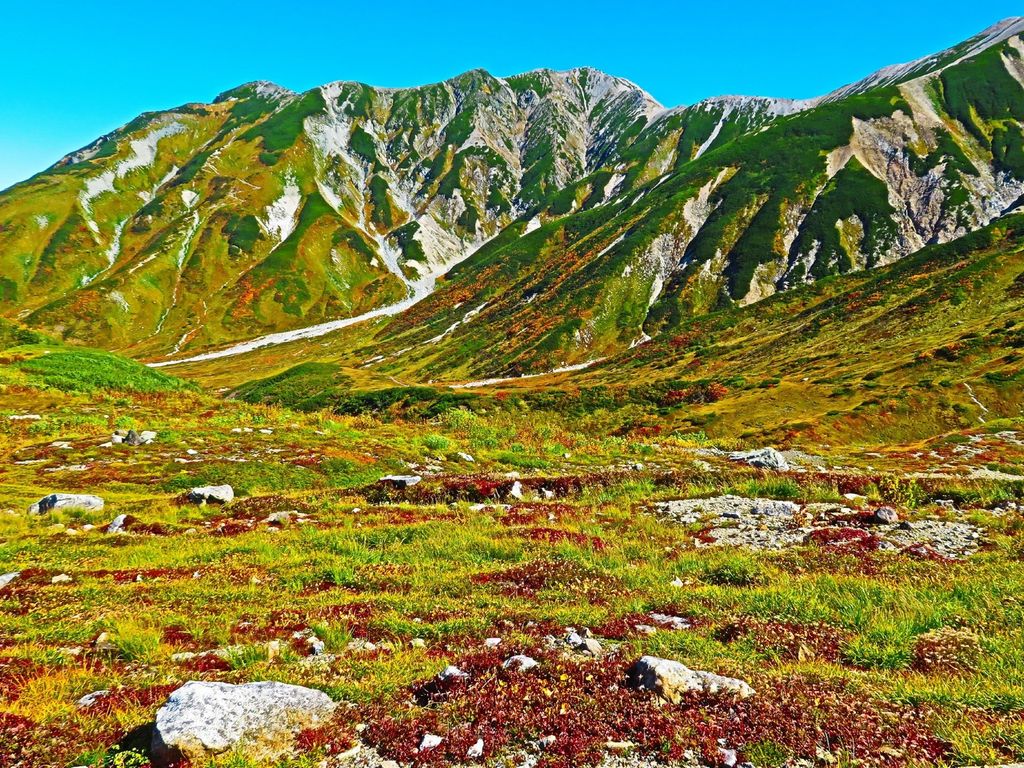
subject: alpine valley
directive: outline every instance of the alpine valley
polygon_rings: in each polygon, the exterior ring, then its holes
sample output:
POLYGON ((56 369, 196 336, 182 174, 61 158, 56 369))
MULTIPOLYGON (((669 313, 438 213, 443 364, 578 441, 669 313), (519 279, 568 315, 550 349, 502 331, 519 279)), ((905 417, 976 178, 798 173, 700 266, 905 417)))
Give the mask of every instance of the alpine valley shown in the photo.
POLYGON ((202 102, 144 114, 0 194, 0 768, 251 768, 403 768, 457 765, 536 768, 923 768, 1021 763, 1024 746, 1024 18, 1010 18, 954 47, 807 100, 727 95, 669 109, 633 83, 588 67, 499 77, 477 69, 438 84, 392 90, 339 80, 300 94, 262 80, 202 102))

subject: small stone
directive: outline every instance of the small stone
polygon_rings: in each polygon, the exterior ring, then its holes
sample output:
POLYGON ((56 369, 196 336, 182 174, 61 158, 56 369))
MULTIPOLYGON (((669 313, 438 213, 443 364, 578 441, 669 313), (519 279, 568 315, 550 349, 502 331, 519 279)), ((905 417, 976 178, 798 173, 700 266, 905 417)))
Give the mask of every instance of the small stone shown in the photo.
POLYGON ((875 525, 891 525, 896 524, 899 520, 898 512, 891 507, 880 507, 873 512, 867 519, 867 523, 875 525))
POLYGON ((403 490, 418 484, 422 481, 422 477, 417 475, 391 475, 380 478, 378 483, 385 486, 391 487, 398 490, 403 490))
POLYGON ((524 496, 524 490, 522 484, 519 480, 515 480, 508 493, 508 496, 517 500, 523 500, 524 496))
POLYGON ((106 530, 106 534, 118 534, 127 532, 127 526, 130 519, 127 514, 121 514, 114 518, 114 519, 109 525, 106 530))
POLYGON ((422 638, 413 638, 410 642, 411 648, 426 648, 426 641, 422 638))
POLYGON ((543 737, 537 741, 537 747, 542 751, 546 750, 553 746, 557 740, 556 735, 548 735, 543 737))
POLYGON ((507 659, 502 665, 504 669, 511 670, 526 671, 538 666, 538 662, 531 657, 523 654, 517 654, 507 659))
POLYGON ((266 649, 267 653, 267 661, 272 662, 278 659, 281 654, 281 644, 279 640, 272 640, 267 643, 266 649))
POLYGON ((438 678, 443 681, 465 679, 469 678, 469 674, 454 665, 450 665, 439 673, 438 678))
POLYGON ((463 461, 469 463, 475 463, 474 457, 467 453, 460 452, 456 455, 463 461))
POLYGON ((60 584, 69 583, 72 581, 72 577, 67 574, 62 573, 51 578, 51 584, 60 584))
POLYGON ((596 657, 601 655, 602 651, 602 646, 597 640, 590 636, 589 630, 585 629, 578 632, 570 632, 565 639, 566 644, 577 652, 596 657))
POLYGON ((99 634, 93 642, 93 647, 95 651, 102 654, 115 655, 120 652, 118 646, 111 641, 109 633, 104 631, 99 634))
POLYGON ((76 703, 77 709, 85 709, 91 707, 102 698, 110 694, 110 690, 106 689, 103 689, 92 692, 81 697, 76 703))
POLYGON ((500 645, 502 641, 501 638, 491 637, 484 640, 484 645, 489 648, 494 648, 500 645))
POLYGON ((470 759, 477 759, 482 757, 484 752, 484 742, 482 738, 477 740, 474 744, 470 746, 465 756, 470 759))
POLYGON ((423 736, 419 745, 419 751, 427 751, 438 747, 443 741, 443 737, 430 733, 423 734, 423 736))
POLYGON ((631 750, 635 748, 635 743, 630 741, 616 741, 612 740, 605 743, 605 749, 618 752, 631 750))
POLYGON ((654 612, 649 614, 650 618, 655 622, 660 625, 668 627, 674 630, 682 630, 691 628, 691 622, 687 619, 682 617, 654 612))

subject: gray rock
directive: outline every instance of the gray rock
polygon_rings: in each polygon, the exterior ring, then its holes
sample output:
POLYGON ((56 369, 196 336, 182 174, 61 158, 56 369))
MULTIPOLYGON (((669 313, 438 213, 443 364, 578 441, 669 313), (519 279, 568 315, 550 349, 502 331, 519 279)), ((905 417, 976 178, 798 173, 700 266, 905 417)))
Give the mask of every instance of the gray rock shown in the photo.
POLYGON ((443 737, 429 733, 425 733, 422 738, 418 748, 421 752, 433 749, 439 746, 443 741, 443 737))
POLYGON ((533 658, 523 654, 518 654, 506 659, 503 663, 503 668, 511 670, 526 671, 538 666, 538 662, 533 658))
POLYGON ((452 680, 467 679, 470 675, 456 666, 450 665, 443 670, 438 674, 438 678, 443 681, 452 680))
POLYGON ((674 630, 682 630, 691 628, 691 622, 687 619, 682 617, 654 612, 648 614, 652 620, 656 623, 674 630))
POLYGON ((565 643, 573 650, 579 653, 596 657, 601 655, 603 650, 601 645, 595 638, 591 637, 588 630, 583 630, 579 632, 572 631, 565 637, 565 643))
POLYGON ((477 759, 482 757, 484 753, 484 741, 481 737, 467 750, 466 757, 470 759, 477 759))
POLYGON ((79 509, 91 511, 100 510, 104 507, 104 500, 96 495, 54 493, 43 497, 37 502, 31 505, 28 510, 29 514, 41 514, 56 509, 79 509))
POLYGON ((898 512, 891 507, 880 507, 874 511, 867 521, 869 524, 878 525, 895 525, 899 520, 898 512))
POLYGON ((190 502, 196 504, 225 504, 232 501, 234 497, 233 488, 229 485, 220 485, 216 486, 205 486, 192 488, 188 493, 187 497, 190 502))
POLYGON ((0 575, 0 589, 2 589, 13 581, 20 576, 20 571, 13 571, 15 572, 10 572, 0 575))
POLYGON ((337 705, 322 691, 274 682, 257 682, 238 685, 215 682, 189 682, 172 693, 165 704, 157 712, 152 744, 153 763, 158 766, 166 766, 182 759, 199 764, 206 764, 215 756, 237 749, 244 758, 256 761, 273 761, 290 752, 297 732, 326 724, 337 705))
POLYGON ((399 490, 403 490, 413 486, 421 482, 422 478, 417 475, 391 475, 380 478, 378 482, 383 485, 392 487, 399 490))
POLYGON ((726 520, 765 518, 791 518, 801 510, 800 505, 790 501, 759 498, 749 498, 732 495, 724 495, 710 498, 680 499, 660 502, 654 506, 660 512, 680 523, 689 524, 697 522, 707 517, 716 517, 726 520))
POLYGON ((790 467, 789 462, 780 452, 773 448, 768 447, 757 450, 744 452, 735 452, 730 454, 729 459, 733 461, 743 462, 753 467, 779 471, 787 471, 790 467))
POLYGON ((144 442, 137 432, 133 429, 130 429, 124 439, 124 444, 131 446, 138 446, 143 444, 144 442))
POLYGON ((644 656, 631 667, 628 674, 631 685, 636 688, 653 692, 666 701, 679 704, 689 692, 697 692, 709 695, 730 694, 745 698, 754 695, 754 690, 744 681, 707 672, 692 670, 679 662, 652 656, 644 656))
POLYGON ((92 706, 104 697, 110 694, 110 690, 105 689, 92 692, 81 697, 76 703, 77 709, 85 709, 92 706))
POLYGON ((114 518, 114 519, 106 529, 106 533, 111 534, 116 534, 126 532, 129 516, 125 514, 121 514, 114 518))

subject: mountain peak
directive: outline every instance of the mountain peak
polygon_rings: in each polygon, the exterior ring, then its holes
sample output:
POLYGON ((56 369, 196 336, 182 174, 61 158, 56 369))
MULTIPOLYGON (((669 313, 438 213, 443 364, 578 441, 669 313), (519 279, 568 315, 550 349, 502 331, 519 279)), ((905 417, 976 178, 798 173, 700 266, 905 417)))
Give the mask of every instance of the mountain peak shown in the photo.
POLYGON ((219 103, 232 99, 251 98, 255 97, 270 100, 278 100, 295 96, 295 92, 268 80, 258 80, 245 83, 220 94, 214 99, 214 103, 219 103))

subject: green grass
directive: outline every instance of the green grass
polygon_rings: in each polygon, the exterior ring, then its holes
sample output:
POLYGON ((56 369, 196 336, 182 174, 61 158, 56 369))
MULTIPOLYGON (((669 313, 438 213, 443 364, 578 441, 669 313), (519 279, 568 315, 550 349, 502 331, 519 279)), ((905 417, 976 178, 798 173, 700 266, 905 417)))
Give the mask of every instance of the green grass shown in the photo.
POLYGON ((16 349, 14 353, 26 353, 34 355, 16 366, 29 375, 30 379, 43 385, 63 392, 86 393, 102 390, 144 393, 174 392, 194 388, 193 384, 139 364, 134 361, 105 352, 90 350, 37 349, 29 347, 16 349))

